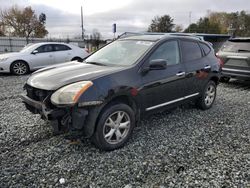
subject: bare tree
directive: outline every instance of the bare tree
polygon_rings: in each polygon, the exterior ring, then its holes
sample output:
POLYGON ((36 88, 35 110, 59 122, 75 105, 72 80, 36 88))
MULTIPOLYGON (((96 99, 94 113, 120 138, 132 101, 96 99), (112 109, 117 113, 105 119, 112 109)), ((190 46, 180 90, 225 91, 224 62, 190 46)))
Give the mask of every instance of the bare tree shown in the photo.
POLYGON ((101 38, 101 34, 97 29, 93 29, 93 31, 91 35, 90 34, 90 39, 91 43, 94 47, 99 48, 99 46, 101 38))
POLYGON ((29 37, 42 37, 47 36, 48 32, 45 27, 46 15, 42 13, 39 17, 39 19, 38 20, 37 16, 34 11, 31 7, 26 7, 23 9, 18 8, 20 7, 14 6, 13 7, 7 10, 3 11, 0 12, 0 18, 2 23, 5 28, 5 34, 11 36, 25 37, 28 43, 28 41, 29 37))

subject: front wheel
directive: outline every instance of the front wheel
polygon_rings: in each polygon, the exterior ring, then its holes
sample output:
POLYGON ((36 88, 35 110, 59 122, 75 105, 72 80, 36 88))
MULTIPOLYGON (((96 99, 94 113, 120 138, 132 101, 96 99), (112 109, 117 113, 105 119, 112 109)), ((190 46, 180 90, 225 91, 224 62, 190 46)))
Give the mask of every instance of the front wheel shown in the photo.
POLYGON ((109 105, 101 114, 99 120, 97 124, 96 130, 93 136, 92 137, 92 142, 100 149, 108 151, 120 148, 121 147, 128 141, 132 133, 133 129, 135 125, 135 116, 133 111, 129 106, 125 104, 120 103, 118 104, 109 105))
POLYGON ((210 80, 205 87, 200 98, 199 98, 197 102, 197 106, 203 110, 207 110, 207 109, 211 108, 215 100, 216 96, 216 85, 214 81, 210 80))
POLYGON ((12 73, 16 75, 24 75, 28 73, 29 71, 29 67, 26 62, 21 61, 17 61, 13 63, 12 63, 10 68, 11 72, 12 73))

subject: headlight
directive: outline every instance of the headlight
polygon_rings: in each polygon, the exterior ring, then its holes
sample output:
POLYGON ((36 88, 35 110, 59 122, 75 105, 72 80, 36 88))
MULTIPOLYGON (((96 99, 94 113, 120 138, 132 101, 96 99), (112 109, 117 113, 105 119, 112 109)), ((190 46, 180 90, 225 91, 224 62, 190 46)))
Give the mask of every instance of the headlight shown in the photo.
POLYGON ((0 62, 6 61, 8 58, 0 58, 0 62))
POLYGON ((75 83, 63 87, 58 90, 54 93, 52 94, 51 98, 51 102, 56 105, 72 105, 76 103, 80 97, 87 89, 93 85, 94 84, 90 81, 83 81, 75 83))

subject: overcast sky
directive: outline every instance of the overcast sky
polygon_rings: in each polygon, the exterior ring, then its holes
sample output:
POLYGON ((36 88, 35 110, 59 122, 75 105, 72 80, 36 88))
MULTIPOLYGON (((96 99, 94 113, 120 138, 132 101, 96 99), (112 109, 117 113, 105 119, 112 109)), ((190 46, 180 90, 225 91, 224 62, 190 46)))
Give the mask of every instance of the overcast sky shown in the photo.
POLYGON ((46 26, 49 33, 48 37, 72 37, 81 35, 81 21, 80 14, 81 6, 83 6, 84 26, 87 34, 91 33, 93 29, 97 29, 101 33, 104 38, 112 38, 112 24, 117 23, 117 34, 120 34, 126 31, 132 31, 137 32, 142 31, 146 31, 153 18, 157 15, 159 16, 167 14, 173 18, 175 24, 182 25, 184 28, 188 26, 189 22, 189 14, 191 11, 191 21, 196 22, 201 17, 205 16, 210 11, 219 11, 232 12, 244 10, 250 11, 250 0, 171 0, 95 0, 15 0, 0 0, 0 8, 5 9, 14 5, 22 7, 31 5, 38 15, 42 12, 46 14, 47 18, 46 26))

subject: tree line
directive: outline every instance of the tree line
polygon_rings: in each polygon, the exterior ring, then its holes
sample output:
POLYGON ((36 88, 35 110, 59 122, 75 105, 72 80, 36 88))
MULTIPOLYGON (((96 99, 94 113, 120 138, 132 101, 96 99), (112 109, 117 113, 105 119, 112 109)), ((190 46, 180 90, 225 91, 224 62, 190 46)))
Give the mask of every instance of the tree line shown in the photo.
POLYGON ((197 33, 220 34, 230 34, 234 36, 245 37, 250 36, 250 14, 245 11, 240 11, 242 12, 234 12, 230 13, 222 12, 210 12, 207 16, 203 17, 202 17, 195 23, 190 24, 184 31, 182 28, 182 26, 174 24, 174 19, 172 18, 168 15, 160 16, 162 17, 157 16, 153 19, 148 29, 149 32, 176 32, 193 33, 197 33))

